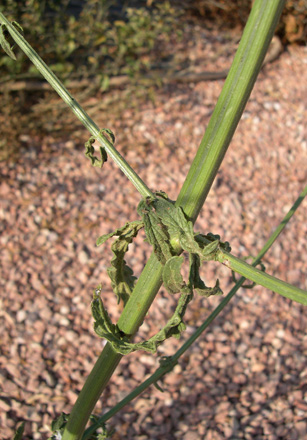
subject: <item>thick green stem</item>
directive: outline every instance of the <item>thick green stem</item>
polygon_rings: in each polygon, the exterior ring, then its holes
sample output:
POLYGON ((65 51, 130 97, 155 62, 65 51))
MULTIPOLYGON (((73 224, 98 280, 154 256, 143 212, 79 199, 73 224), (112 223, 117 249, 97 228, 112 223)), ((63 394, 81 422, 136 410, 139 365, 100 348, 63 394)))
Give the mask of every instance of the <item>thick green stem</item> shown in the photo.
MULTIPOLYGON (((284 4, 284 0, 256 0, 245 29, 238 50, 221 94, 199 149, 178 198, 177 202, 191 219, 195 220, 205 200, 222 161, 261 67, 267 49, 272 37, 284 4)), ((129 300, 126 305, 118 324, 120 328, 128 334, 134 333, 143 319, 161 284, 161 266, 153 255, 151 256, 129 300), (150 282, 150 287, 145 283, 150 282)), ((101 367, 101 375, 97 375, 95 384, 87 380, 72 411, 63 436, 63 440, 80 440, 88 419, 88 415, 94 408, 93 401, 88 402, 87 395, 93 385, 96 391, 91 391, 95 396, 103 391, 106 381, 104 370, 104 366, 101 367)), ((103 364, 101 360, 103 352, 97 361, 103 364)), ((114 364, 118 364, 118 358, 114 358, 114 364)), ((109 350, 109 343, 104 350, 109 350)))
MULTIPOLYGON (((113 347, 109 344, 107 344, 96 362, 90 374, 87 379, 86 402, 86 407, 83 403, 83 399, 77 399, 77 400, 74 406, 74 410, 76 414, 81 414, 87 421, 91 415, 92 409, 95 405, 101 394, 101 388, 104 389, 108 382, 121 359, 122 356, 114 351, 113 347), (101 379, 101 371, 104 371, 103 378, 103 382, 101 379), (100 387, 95 386, 98 380, 100 383, 100 387)), ((75 433, 78 435, 78 432, 75 433)), ((81 392, 82 394, 83 388, 81 392)))
POLYGON ((29 44, 10 22, 6 18, 0 11, 0 23, 5 26, 13 39, 29 58, 44 77, 87 129, 100 143, 105 149, 121 170, 133 184, 143 197, 155 197, 151 191, 120 154, 109 140, 101 134, 99 128, 77 101, 72 96, 57 77, 29 44))
POLYGON ((195 220, 208 194, 214 179, 221 164, 251 92, 260 69, 284 5, 284 0, 256 0, 254 4, 244 31, 242 38, 220 96, 189 172, 178 197, 177 204, 183 207, 186 215, 195 220))

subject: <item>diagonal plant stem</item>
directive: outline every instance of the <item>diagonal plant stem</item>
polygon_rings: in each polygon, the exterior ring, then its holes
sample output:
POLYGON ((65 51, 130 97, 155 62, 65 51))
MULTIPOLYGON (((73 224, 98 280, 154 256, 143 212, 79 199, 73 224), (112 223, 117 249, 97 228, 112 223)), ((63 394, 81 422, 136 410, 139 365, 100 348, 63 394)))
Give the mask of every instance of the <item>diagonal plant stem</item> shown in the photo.
POLYGON ((77 117, 88 130, 100 143, 105 149, 121 170, 134 185, 143 197, 154 197, 154 195, 138 175, 121 155, 107 138, 101 134, 99 128, 82 107, 73 97, 57 77, 42 59, 11 23, 7 19, 0 11, 0 23, 5 26, 13 39, 33 63, 42 75, 70 108, 77 117))
MULTIPOLYGON (((150 386, 154 384, 173 368, 180 358, 191 346, 207 328, 226 306, 246 280, 246 277, 241 277, 227 295, 222 300, 218 306, 213 311, 203 323, 174 354, 168 358, 168 362, 158 368, 153 374, 107 412, 92 424, 83 434, 82 440, 88 440, 95 431, 117 413, 124 407, 138 396, 150 386)), ((273 244, 281 233, 304 199, 307 194, 307 184, 289 211, 275 230, 271 235, 251 264, 254 267, 258 265, 263 257, 273 244)))
MULTIPOLYGON (((264 270, 260 270, 254 267, 254 265, 248 263, 224 250, 221 246, 214 256, 214 260, 218 261, 233 271, 238 273, 253 282, 271 290, 285 297, 307 306, 307 291, 287 283, 271 275, 267 274, 264 270)), ((206 245, 210 243, 208 239, 200 234, 196 236, 196 240, 206 245)))
POLYGON ((285 297, 307 306, 307 292, 295 286, 289 284, 256 268, 242 260, 222 250, 218 250, 216 257, 216 260, 220 262, 235 272, 236 272, 250 280, 279 294, 285 297))
MULTIPOLYGON (((177 203, 191 219, 195 220, 205 200, 222 161, 261 67, 263 60, 281 13, 284 4, 284 0, 256 0, 244 31, 239 47, 223 89, 198 151, 179 196, 177 203)), ((63 440, 80 440, 87 422, 96 402, 107 384, 112 373, 121 359, 121 355, 115 352, 110 344, 106 344, 76 401, 64 432, 63 440)), ((118 322, 118 328, 127 335, 133 335, 141 324, 153 300, 161 285, 161 277, 162 267, 153 253, 148 261, 118 322)))

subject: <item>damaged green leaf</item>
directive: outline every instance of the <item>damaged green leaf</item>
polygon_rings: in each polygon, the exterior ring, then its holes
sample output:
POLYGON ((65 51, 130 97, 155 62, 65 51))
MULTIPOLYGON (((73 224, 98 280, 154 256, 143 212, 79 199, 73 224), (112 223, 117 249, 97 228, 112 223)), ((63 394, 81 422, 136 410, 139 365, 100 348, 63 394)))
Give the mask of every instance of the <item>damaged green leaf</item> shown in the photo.
POLYGON ((180 271, 182 265, 184 261, 184 256, 174 256, 168 260, 165 265, 163 269, 162 276, 163 282, 165 287, 169 293, 174 294, 180 292, 188 294, 192 293, 191 286, 187 285, 184 281, 180 271))
POLYGON ((158 346, 166 339, 172 336, 179 338, 181 333, 185 328, 183 318, 188 304, 193 296, 193 290, 205 297, 222 293, 217 279, 215 287, 207 287, 199 275, 199 270, 201 261, 213 260, 220 246, 225 246, 220 241, 218 236, 211 234, 204 236, 194 233, 192 222, 187 220, 181 208, 176 206, 167 196, 164 192, 155 192, 156 198, 142 199, 138 207, 138 212, 143 221, 130 222, 110 233, 102 235, 96 242, 98 246, 104 243, 112 237, 117 237, 111 247, 113 254, 111 265, 108 271, 113 290, 118 297, 118 301, 122 300, 126 304, 133 290, 136 280, 131 269, 126 263, 124 258, 130 244, 136 236, 140 229, 144 227, 147 241, 151 244, 158 259, 163 266, 162 275, 163 282, 168 292, 172 294, 180 293, 178 304, 173 315, 162 329, 155 335, 146 341, 135 343, 130 342, 130 336, 122 333, 117 326, 113 324, 100 298, 101 286, 96 289, 92 303, 92 313, 95 321, 94 326, 95 331, 99 336, 108 340, 116 351, 124 355, 136 350, 142 350, 150 352, 155 352, 158 346), (177 244, 189 254, 189 271, 188 282, 185 282, 181 274, 181 269, 184 262, 184 258, 175 254, 179 252, 174 248, 173 243, 177 244))
POLYGON ((111 247, 114 256, 111 261, 111 267, 106 270, 111 280, 111 286, 118 299, 118 304, 122 298, 125 305, 129 298, 134 287, 137 278, 133 275, 133 271, 126 263, 124 257, 133 239, 141 228, 143 228, 143 221, 134 221, 136 222, 127 223, 122 227, 111 233, 99 237, 96 243, 98 247, 111 237, 115 236, 119 237, 114 242, 111 247))
POLYGON ((194 233, 192 221, 187 220, 181 208, 176 206, 172 201, 168 199, 166 193, 156 193, 157 197, 155 200, 150 199, 142 200, 139 205, 138 212, 143 218, 145 227, 145 231, 149 241, 153 246, 155 252, 158 259, 164 266, 162 274, 163 282, 169 293, 192 293, 193 289, 202 296, 206 296, 222 294, 218 280, 213 288, 207 287, 201 279, 199 275, 200 262, 204 261, 213 260, 220 246, 230 251, 229 243, 220 243, 220 237, 210 233, 206 236, 194 233), (180 272, 183 262, 183 257, 176 256, 172 243, 179 243, 180 247, 189 254, 190 267, 189 272, 189 284, 185 283, 180 272))
MULTIPOLYGON (((95 151, 94 145, 93 145, 97 139, 95 136, 91 136, 87 142, 85 144, 85 156, 89 158, 91 160, 91 164, 95 167, 99 167, 101 168, 108 158, 107 153, 104 147, 100 146, 99 145, 100 159, 94 155, 95 151)), ((111 143, 114 144, 115 140, 115 135, 110 129, 104 128, 99 131, 99 134, 104 136, 106 133, 109 137, 111 143)))
POLYGON ((155 335, 148 340, 137 343, 130 343, 127 335, 122 334, 116 325, 112 323, 108 314, 103 305, 101 298, 94 292, 94 298, 92 302, 92 314, 94 318, 94 329, 97 335, 109 341, 117 352, 123 355, 125 355, 137 350, 143 350, 148 352, 155 353, 158 346, 168 338, 172 336, 179 339, 181 332, 186 329, 183 319, 187 306, 192 298, 192 295, 181 295, 174 313, 165 326, 155 335))
POLYGON ((61 439, 66 425, 69 417, 69 414, 62 412, 60 416, 55 420, 51 422, 52 435, 47 439, 50 440, 57 440, 61 439))
POLYGON ((194 291, 201 296, 208 297, 212 295, 220 295, 223 293, 219 286, 219 282, 217 279, 215 287, 207 287, 199 275, 200 261, 200 257, 196 254, 189 254, 189 283, 186 284, 181 274, 181 268, 184 262, 184 257, 175 256, 167 261, 163 269, 162 276, 164 285, 169 293, 174 294, 179 292, 192 294, 194 291))

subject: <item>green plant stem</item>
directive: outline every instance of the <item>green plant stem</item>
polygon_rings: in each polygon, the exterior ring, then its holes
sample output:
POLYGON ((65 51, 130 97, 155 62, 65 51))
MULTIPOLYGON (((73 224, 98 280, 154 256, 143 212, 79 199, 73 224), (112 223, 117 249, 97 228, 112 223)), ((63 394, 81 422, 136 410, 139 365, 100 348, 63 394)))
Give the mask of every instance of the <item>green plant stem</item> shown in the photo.
POLYGON ((219 167, 223 159, 246 104, 260 69, 284 5, 284 0, 255 0, 250 15, 232 65, 204 136, 178 198, 176 203, 183 207, 186 215, 195 220, 208 194, 219 167))
POLYGON ((238 258, 220 249, 217 253, 216 260, 220 262, 235 272, 236 272, 250 280, 279 294, 285 297, 307 306, 307 292, 295 286, 289 284, 252 266, 238 258))
MULTIPOLYGON (((307 292, 299 288, 289 284, 252 266, 255 266, 247 263, 241 259, 227 252, 221 248, 217 252, 215 256, 215 260, 218 261, 233 271, 260 285, 269 289, 283 296, 307 306, 307 292)), ((198 234, 197 241, 207 244, 211 242, 204 237, 198 234)))
MULTIPOLYGON (((104 423, 120 411, 123 407, 129 403, 144 391, 151 385, 155 383, 171 369, 176 364, 179 359, 191 346, 226 306, 246 280, 246 278, 241 277, 227 295, 223 298, 221 302, 213 311, 203 323, 176 352, 176 353, 169 358, 169 362, 165 366, 161 366, 147 379, 143 382, 110 410, 102 416, 92 425, 85 431, 82 440, 88 440, 91 435, 104 423)), ((307 186, 306 186, 284 218, 272 234, 251 264, 254 267, 260 263, 260 261, 276 240, 306 196, 307 194, 307 186)))
POLYGON ((77 117, 88 130, 100 143, 106 150, 110 156, 143 197, 154 197, 154 195, 138 175, 116 149, 110 141, 100 133, 99 127, 95 123, 77 101, 72 96, 61 82, 36 52, 16 29, 6 18, 0 11, 0 23, 5 25, 12 38, 29 58, 42 75, 70 108, 77 117))
MULTIPOLYGON (((206 132, 179 196, 177 202, 191 219, 195 220, 206 198, 227 149, 261 67, 267 49, 272 37, 283 7, 284 1, 278 0, 256 0, 244 31, 238 50, 214 112, 207 128, 206 132)), ((127 334, 131 335, 135 332, 147 313, 149 307, 161 285, 161 266, 153 254, 147 263, 119 320, 118 327, 127 334), (150 287, 145 283, 150 281, 150 287)), ((103 365, 99 374, 95 368, 96 374, 94 379, 92 370, 79 396, 70 416, 63 435, 63 440, 80 440, 88 420, 88 416, 94 407, 94 401, 88 402, 87 396, 89 392, 99 396, 107 383, 104 371, 105 366, 109 371, 119 362, 118 357, 115 353, 103 363, 100 359, 104 356, 103 352, 109 349, 107 344, 97 362, 103 365), (89 389, 93 386, 95 387, 95 391, 89 389)))
POLYGON ((105 388, 108 382, 121 359, 122 355, 115 352, 111 344, 107 344, 99 357, 87 379, 87 389, 86 400, 87 404, 85 408, 83 405, 83 401, 78 398, 74 406, 74 410, 88 420, 91 414, 92 409, 95 405, 101 394, 100 389, 96 385, 97 380, 101 381, 101 373, 103 370, 103 382, 101 383, 101 387, 105 388))

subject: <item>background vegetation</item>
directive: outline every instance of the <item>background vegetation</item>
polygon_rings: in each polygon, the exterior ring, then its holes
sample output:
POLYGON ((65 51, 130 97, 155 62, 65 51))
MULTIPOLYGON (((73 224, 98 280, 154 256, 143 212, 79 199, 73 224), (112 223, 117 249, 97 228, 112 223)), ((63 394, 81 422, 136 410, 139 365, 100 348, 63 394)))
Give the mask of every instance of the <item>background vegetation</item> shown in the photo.
MULTIPOLYGON (((161 69, 168 68, 177 69, 178 65, 173 49, 174 43, 192 30, 195 25, 207 28, 218 26, 241 29, 246 21, 250 8, 250 0, 220 1, 204 0, 197 1, 177 0, 162 1, 146 0, 119 1, 115 0, 56 1, 24 0, 18 1, 3 0, 2 9, 11 20, 15 20, 23 25, 26 38, 38 53, 43 53, 45 61, 60 78, 74 92, 74 88, 85 97, 109 90, 111 78, 118 78, 117 85, 122 84, 121 79, 125 79, 125 90, 131 106, 131 91, 134 99, 153 98, 155 87, 160 85, 161 69), (155 80, 149 85, 142 82, 142 78, 156 70, 155 80)), ((64 121, 58 126, 51 124, 49 120, 61 120, 60 115, 55 115, 54 105, 48 107, 48 99, 55 96, 43 82, 36 69, 20 50, 16 50, 17 63, 4 54, 0 54, 0 97, 2 104, 0 112, 0 121, 2 128, 2 136, 0 142, 0 159, 5 159, 14 155, 23 144, 33 143, 46 133, 65 137, 69 128, 70 135, 73 127, 64 121), (27 110, 31 106, 31 113, 27 110)), ((277 31, 284 44, 305 42, 307 34, 307 0, 288 1, 277 31)))

